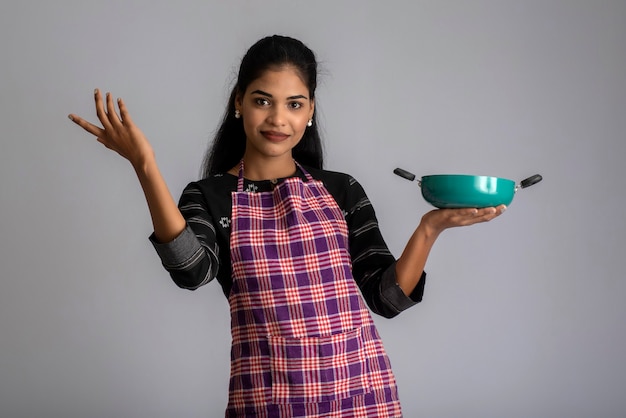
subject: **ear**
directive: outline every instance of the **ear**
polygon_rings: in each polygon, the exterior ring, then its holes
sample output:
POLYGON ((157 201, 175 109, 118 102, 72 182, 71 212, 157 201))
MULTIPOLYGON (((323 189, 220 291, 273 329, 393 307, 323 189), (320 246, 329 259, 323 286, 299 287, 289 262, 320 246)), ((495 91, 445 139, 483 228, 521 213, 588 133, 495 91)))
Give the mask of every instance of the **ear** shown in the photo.
POLYGON ((234 104, 236 109, 240 111, 242 110, 242 102, 243 98, 241 93, 239 92, 238 92, 235 97, 234 104))
POLYGON ((311 107, 309 117, 309 119, 312 119, 314 114, 315 103, 315 99, 311 99, 310 101, 311 107))

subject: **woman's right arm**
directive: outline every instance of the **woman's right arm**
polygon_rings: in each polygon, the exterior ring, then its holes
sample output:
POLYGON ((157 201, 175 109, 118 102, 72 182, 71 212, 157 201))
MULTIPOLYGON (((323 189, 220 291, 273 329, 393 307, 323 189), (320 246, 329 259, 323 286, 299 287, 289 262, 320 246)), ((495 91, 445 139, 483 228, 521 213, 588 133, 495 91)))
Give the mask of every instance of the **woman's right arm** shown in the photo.
POLYGON ((160 242, 169 242, 181 234, 186 226, 186 222, 171 194, 158 168, 153 150, 149 142, 140 129, 134 124, 122 99, 117 100, 119 108, 119 117, 116 111, 111 94, 107 93, 104 101, 100 92, 97 88, 94 93, 95 97, 96 114, 102 125, 101 128, 74 114, 70 114, 69 118, 86 131, 95 136, 98 141, 111 150, 115 151, 130 162, 136 173, 144 193, 152 219, 155 237, 160 242))

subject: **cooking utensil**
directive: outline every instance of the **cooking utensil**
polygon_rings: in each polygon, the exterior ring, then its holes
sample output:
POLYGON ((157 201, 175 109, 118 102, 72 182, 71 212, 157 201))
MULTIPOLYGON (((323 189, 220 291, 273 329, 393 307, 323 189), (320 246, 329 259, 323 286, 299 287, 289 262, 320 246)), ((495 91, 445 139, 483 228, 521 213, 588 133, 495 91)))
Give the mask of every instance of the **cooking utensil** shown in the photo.
MULTIPOLYGON (((459 208, 472 207, 477 208, 497 206, 503 204, 508 206, 512 201, 517 190, 525 188, 542 181, 542 175, 536 174, 523 180, 517 185, 515 181, 503 178, 460 174, 439 174, 423 176, 418 182, 424 199, 437 208, 459 208)), ((410 181, 415 180, 416 176, 412 173, 400 168, 395 168, 394 173, 410 181)))

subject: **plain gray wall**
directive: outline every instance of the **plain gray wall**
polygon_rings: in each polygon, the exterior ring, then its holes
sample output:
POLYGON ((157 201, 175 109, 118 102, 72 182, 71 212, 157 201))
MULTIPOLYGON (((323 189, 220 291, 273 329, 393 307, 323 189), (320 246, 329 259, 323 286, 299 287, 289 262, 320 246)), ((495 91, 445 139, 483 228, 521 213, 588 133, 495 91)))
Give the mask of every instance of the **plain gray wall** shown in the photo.
POLYGON ((215 282, 195 292, 179 290, 169 279, 147 239, 152 230, 144 199, 130 166, 66 119, 71 111, 95 120, 91 91, 97 86, 125 99, 134 118, 152 142, 164 175, 176 199, 185 184, 197 178, 201 157, 221 114, 240 58, 253 41, 275 32, 299 37, 317 52, 323 71, 317 99, 327 147, 327 168, 352 173, 364 186, 376 208, 387 242, 397 257, 422 214, 431 209, 420 197, 418 186, 391 174, 397 165, 421 175, 454 172, 500 176, 518 180, 539 171, 545 182, 517 194, 507 213, 492 223, 444 232, 430 256, 425 301, 392 320, 376 319, 393 363, 406 417, 626 417, 626 310, 624 193, 626 142, 626 2, 618 0, 282 1, 169 1, 3 0, 0 6, 0 126, 1 132, 0 205, 0 417, 219 417, 225 408, 229 367, 229 323, 227 302, 215 282))

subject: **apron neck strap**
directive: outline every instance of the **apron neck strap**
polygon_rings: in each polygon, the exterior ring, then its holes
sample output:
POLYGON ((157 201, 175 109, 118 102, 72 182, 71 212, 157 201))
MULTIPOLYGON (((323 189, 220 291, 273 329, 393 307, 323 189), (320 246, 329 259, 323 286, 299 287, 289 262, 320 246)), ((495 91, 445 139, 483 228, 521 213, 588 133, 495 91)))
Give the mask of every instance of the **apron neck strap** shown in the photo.
MULTIPOLYGON (((244 181, 244 163, 243 158, 240 162, 240 165, 238 175, 238 180, 237 189, 238 193, 243 191, 244 181)), ((308 182, 314 180, 312 176, 296 161, 294 159, 294 162, 296 166, 305 176, 308 182)))
POLYGON ((244 175, 243 177, 244 171, 244 163, 243 158, 240 162, 240 166, 238 176, 238 181, 237 190, 238 192, 242 192, 243 191, 244 179, 244 175))
POLYGON ((307 180, 308 181, 312 181, 314 180, 312 176, 296 161, 294 160, 295 163, 297 167, 305 176, 307 180))

